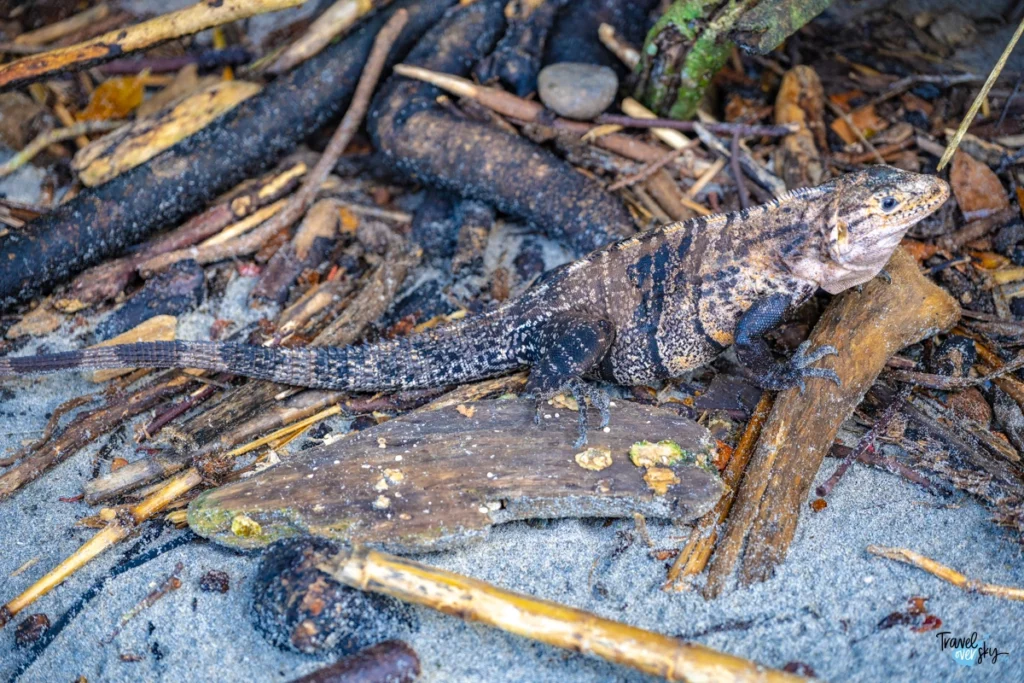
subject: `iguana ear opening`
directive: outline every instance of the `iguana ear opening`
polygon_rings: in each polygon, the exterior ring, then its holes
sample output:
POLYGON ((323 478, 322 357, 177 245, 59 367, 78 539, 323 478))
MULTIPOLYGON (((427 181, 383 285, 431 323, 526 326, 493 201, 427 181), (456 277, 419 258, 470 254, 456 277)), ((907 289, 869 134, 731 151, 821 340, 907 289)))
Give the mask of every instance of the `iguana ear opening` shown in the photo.
POLYGON ((828 231, 826 247, 830 258, 835 261, 841 261, 849 243, 849 234, 847 222, 840 215, 840 198, 841 190, 836 190, 826 210, 828 231))

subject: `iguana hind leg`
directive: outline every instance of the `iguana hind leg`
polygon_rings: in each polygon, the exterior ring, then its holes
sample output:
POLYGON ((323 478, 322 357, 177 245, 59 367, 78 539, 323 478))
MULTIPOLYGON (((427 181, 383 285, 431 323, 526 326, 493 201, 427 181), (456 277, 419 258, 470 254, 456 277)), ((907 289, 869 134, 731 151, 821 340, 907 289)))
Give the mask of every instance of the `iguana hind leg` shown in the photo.
POLYGON ((570 391, 577 402, 579 410, 579 436, 575 447, 580 447, 587 442, 587 398, 601 412, 601 427, 607 426, 609 418, 609 399, 605 392, 585 382, 582 378, 597 366, 611 347, 614 337, 614 329, 608 321, 570 318, 550 321, 538 333, 541 339, 540 350, 533 364, 525 390, 538 399, 538 416, 543 402, 564 391, 570 391))
POLYGON ((838 354, 833 346, 822 346, 808 353, 810 341, 802 343, 789 360, 781 362, 775 360, 763 336, 781 322, 790 305, 789 297, 782 295, 773 295, 757 301, 742 317, 736 329, 735 346, 738 358, 752 373, 756 382, 763 389, 782 390, 797 386, 803 392, 806 378, 814 377, 832 380, 838 385, 841 380, 833 370, 807 366, 825 356, 838 354))

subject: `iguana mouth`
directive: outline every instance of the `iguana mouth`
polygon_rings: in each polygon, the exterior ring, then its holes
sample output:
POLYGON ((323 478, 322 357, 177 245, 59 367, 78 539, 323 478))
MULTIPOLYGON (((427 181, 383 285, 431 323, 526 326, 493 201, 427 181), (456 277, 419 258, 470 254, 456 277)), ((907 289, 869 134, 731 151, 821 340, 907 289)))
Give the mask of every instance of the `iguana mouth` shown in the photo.
POLYGON ((935 191, 914 209, 907 227, 909 228, 920 219, 930 215, 949 199, 950 193, 950 187, 945 181, 935 177, 935 191))

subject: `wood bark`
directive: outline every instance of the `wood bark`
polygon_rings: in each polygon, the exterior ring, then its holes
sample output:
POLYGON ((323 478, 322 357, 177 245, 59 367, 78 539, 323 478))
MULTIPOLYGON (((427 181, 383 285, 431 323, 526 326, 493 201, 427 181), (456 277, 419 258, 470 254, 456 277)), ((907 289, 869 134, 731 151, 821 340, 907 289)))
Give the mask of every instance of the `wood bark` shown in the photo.
POLYGON ((364 542, 400 553, 436 551, 482 538, 492 525, 518 519, 572 517, 629 517, 635 512, 654 517, 687 521, 709 511, 724 491, 718 475, 697 464, 703 458, 710 462, 713 442, 705 428, 670 412, 620 400, 611 410, 611 430, 591 432, 591 448, 606 450, 611 462, 602 469, 584 468, 575 456, 576 412, 544 406, 547 416, 534 426, 535 400, 522 399, 485 401, 408 414, 325 446, 305 451, 256 476, 205 493, 190 505, 189 522, 194 531, 219 543, 238 548, 261 547, 279 538, 304 533, 342 541, 364 542), (637 467, 628 452, 636 441, 656 441, 672 440, 687 454, 669 466, 637 467))
POLYGON ((812 348, 832 344, 839 352, 819 362, 816 366, 835 370, 843 383, 839 389, 830 380, 811 380, 803 394, 797 389, 786 390, 778 397, 741 484, 723 536, 711 562, 705 594, 710 598, 719 595, 735 572, 743 586, 768 579, 785 558, 796 529, 799 512, 808 495, 812 482, 842 423, 851 415, 891 356, 904 347, 952 326, 959 317, 959 305, 944 291, 921 275, 913 258, 900 247, 893 256, 887 268, 892 280, 890 284, 877 277, 859 291, 850 290, 834 298, 811 334, 812 348))

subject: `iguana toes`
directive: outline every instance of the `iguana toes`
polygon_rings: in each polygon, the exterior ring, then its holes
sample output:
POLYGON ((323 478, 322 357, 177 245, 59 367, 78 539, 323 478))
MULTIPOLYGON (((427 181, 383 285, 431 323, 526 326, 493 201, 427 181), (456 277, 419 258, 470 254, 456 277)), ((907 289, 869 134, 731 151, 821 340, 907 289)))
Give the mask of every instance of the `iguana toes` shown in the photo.
POLYGON ((295 385, 361 392, 424 388, 460 384, 529 367, 528 390, 542 400, 568 389, 580 402, 580 445, 586 440, 586 397, 601 410, 604 427, 608 420, 608 396, 585 385, 584 378, 599 378, 633 386, 673 377, 707 363, 732 344, 761 387, 771 390, 799 386, 809 377, 839 380, 832 371, 806 366, 835 350, 824 346, 810 353, 804 344, 788 362, 775 361, 763 337, 791 309, 810 297, 819 286, 832 294, 866 282, 881 271, 909 227, 937 209, 949 197, 948 185, 941 179, 880 166, 844 176, 816 188, 797 190, 757 208, 665 225, 602 248, 555 271, 518 298, 493 311, 438 330, 408 338, 343 348, 273 348, 211 342, 157 342, 95 348, 58 354, 0 359, 0 377, 75 368, 89 369, 147 367, 202 368, 295 385))

